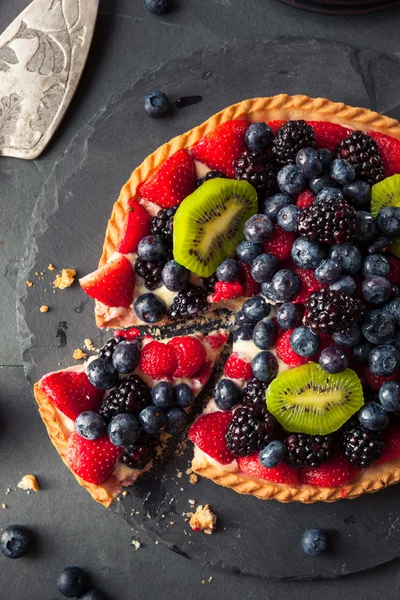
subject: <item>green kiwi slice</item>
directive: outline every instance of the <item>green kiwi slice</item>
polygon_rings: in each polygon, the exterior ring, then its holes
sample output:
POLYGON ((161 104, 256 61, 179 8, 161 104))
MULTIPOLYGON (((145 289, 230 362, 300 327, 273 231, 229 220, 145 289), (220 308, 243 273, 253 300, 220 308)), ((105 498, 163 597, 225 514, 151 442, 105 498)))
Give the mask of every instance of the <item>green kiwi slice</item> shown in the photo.
POLYGON ((311 362, 301 366, 285 371, 272 381, 266 392, 266 397, 268 410, 275 416, 278 421, 287 431, 297 433, 305 433, 313 435, 326 435, 339 429, 364 403, 362 387, 359 378, 353 370, 347 369, 339 374, 329 374, 316 364, 311 362))
POLYGON ((388 206, 395 206, 400 207, 400 174, 395 174, 373 185, 371 191, 371 212, 374 217, 376 217, 381 209, 388 206))
POLYGON ((194 192, 183 200, 174 216, 173 233, 173 253, 176 261, 201 277, 207 277, 214 273, 219 264, 226 258, 234 256, 237 244, 244 239, 243 228, 246 221, 257 212, 257 194, 255 188, 246 181, 240 181, 216 178, 205 182, 194 192))

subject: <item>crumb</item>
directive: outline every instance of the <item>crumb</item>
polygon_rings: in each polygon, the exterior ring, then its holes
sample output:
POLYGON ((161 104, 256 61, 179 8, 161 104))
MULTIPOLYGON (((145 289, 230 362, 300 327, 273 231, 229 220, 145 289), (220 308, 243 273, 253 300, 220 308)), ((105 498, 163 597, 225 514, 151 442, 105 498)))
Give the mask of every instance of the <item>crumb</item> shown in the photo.
POLYGON ((134 538, 131 542, 131 544, 135 549, 136 550, 140 549, 142 545, 140 541, 138 540, 134 540, 134 538))
POLYGON ((39 490, 39 485, 37 480, 35 476, 33 475, 25 475, 22 479, 18 484, 17 487, 24 490, 32 490, 36 492, 40 491, 39 490))
POLYGON ((35 275, 38 276, 39 276, 39 272, 35 272, 35 275))
POLYGON ((49 271, 54 271, 55 269, 55 268, 52 263, 50 263, 47 268, 48 268, 49 271))
POLYGON ((189 468, 186 470, 186 474, 189 475, 193 472, 192 469, 193 468, 189 468))
POLYGON ((72 356, 74 360, 81 360, 86 358, 87 356, 87 354, 82 351, 82 350, 78 348, 76 349, 75 349, 72 356))
POLYGON ((178 471, 177 474, 177 476, 179 479, 182 478, 183 474, 181 471, 178 471))
POLYGON ((61 289, 65 289, 71 286, 74 282, 76 274, 76 269, 62 269, 61 275, 59 274, 56 275, 56 278, 53 283, 53 287, 61 289))
POLYGON ((211 582, 213 579, 212 575, 210 578, 209 576, 208 582, 211 582))
POLYGON ((191 499, 189 499, 188 502, 190 505, 194 506, 196 502, 195 500, 191 499))
POLYGON ((88 338, 87 337, 84 341, 84 345, 86 349, 90 351, 94 349, 94 346, 92 341, 88 338))
POLYGON ((41 313, 47 313, 49 311, 49 307, 46 305, 42 305, 39 310, 40 310, 41 313))
POLYGON ((189 477, 189 481, 191 484, 195 484, 197 483, 199 478, 197 474, 193 473, 191 473, 189 477))
POLYGON ((1 503, 3 504, 1 505, 3 509, 7 509, 7 505, 5 503, 1 503))
POLYGON ((123 497, 125 497, 129 494, 128 493, 127 491, 123 491, 122 494, 123 497))
POLYGON ((31 281, 27 280, 26 283, 27 286, 29 287, 33 287, 34 285, 31 281))
POLYGON ((12 490, 8 487, 6 490, 5 494, 8 495, 11 491, 12 490))
POLYGON ((202 585, 203 583, 203 586, 206 582, 206 581, 204 578, 201 582, 202 585))
POLYGON ((175 523, 176 522, 172 521, 171 520, 170 525, 174 525, 175 523))
POLYGON ((189 523, 194 532, 203 531, 207 534, 212 534, 216 527, 217 516, 210 510, 209 505, 204 506, 200 505, 196 508, 196 512, 191 516, 189 523))

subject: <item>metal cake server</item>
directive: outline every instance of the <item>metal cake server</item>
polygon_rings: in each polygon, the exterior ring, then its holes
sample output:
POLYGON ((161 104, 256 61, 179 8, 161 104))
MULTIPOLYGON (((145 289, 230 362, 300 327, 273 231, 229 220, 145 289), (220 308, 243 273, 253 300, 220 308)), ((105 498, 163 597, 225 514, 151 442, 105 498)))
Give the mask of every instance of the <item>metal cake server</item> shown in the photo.
POLYGON ((76 89, 85 64, 93 34, 98 8, 99 0, 34 0, 10 25, 0 37, 0 155, 31 159, 38 157, 47 145, 62 119, 76 89))

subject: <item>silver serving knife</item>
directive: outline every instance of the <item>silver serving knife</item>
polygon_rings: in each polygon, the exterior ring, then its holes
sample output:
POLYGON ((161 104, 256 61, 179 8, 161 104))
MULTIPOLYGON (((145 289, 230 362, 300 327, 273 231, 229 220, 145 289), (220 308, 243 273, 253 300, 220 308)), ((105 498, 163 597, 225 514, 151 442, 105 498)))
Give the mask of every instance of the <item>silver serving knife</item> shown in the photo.
POLYGON ((38 157, 47 145, 63 117, 76 89, 85 64, 93 34, 98 8, 99 0, 34 0, 11 24, 0 37, 0 155, 31 159, 38 157))

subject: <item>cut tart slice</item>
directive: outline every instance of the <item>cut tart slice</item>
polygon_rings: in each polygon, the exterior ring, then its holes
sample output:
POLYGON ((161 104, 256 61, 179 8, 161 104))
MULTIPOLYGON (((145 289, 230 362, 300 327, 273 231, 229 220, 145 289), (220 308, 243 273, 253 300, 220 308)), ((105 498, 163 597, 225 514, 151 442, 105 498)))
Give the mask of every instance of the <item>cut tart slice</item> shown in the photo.
POLYGON ((226 329, 218 329, 206 335, 199 332, 159 341, 148 335, 141 339, 138 330, 132 329, 125 332, 120 332, 101 349, 97 358, 92 356, 87 363, 45 375, 34 387, 34 394, 39 406, 39 410, 51 440, 63 461, 70 469, 79 483, 100 503, 108 507, 123 487, 131 485, 143 473, 151 468, 153 458, 169 436, 177 434, 185 428, 187 421, 186 415, 207 382, 228 338, 226 329))

